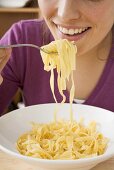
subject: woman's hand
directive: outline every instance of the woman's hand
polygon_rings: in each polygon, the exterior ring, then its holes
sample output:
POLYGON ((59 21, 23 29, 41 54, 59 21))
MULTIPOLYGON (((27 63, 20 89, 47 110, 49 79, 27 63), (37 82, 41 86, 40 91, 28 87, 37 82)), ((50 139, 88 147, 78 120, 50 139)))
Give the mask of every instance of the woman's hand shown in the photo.
POLYGON ((9 59, 9 58, 11 54, 11 49, 9 48, 5 49, 0 49, 0 85, 2 83, 3 79, 1 75, 1 72, 4 67, 9 59))

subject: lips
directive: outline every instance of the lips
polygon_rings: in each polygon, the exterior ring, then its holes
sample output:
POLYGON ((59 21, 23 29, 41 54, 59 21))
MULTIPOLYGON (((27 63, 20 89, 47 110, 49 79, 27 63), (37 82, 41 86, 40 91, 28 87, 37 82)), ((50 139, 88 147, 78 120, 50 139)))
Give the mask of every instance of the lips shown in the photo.
POLYGON ((66 39, 67 39, 71 41, 77 41, 83 37, 84 35, 88 33, 91 28, 92 27, 80 27, 72 28, 68 27, 70 28, 66 27, 63 27, 59 25, 57 26, 58 32, 58 36, 63 39, 63 38, 66 39))

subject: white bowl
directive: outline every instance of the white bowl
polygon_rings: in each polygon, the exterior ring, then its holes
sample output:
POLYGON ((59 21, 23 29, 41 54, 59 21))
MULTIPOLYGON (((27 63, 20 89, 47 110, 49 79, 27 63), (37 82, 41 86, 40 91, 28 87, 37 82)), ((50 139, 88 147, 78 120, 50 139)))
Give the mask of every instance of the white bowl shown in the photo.
POLYGON ((20 7, 24 7, 29 0, 0 0, 0 6, 3 7, 15 8, 18 7, 16 8, 20 7))
MULTIPOLYGON (((79 105, 73 104, 74 115, 74 119, 78 120, 83 117, 85 120, 85 124, 87 124, 91 121, 94 120, 99 123, 100 123, 101 127, 100 131, 107 137, 110 139, 107 150, 106 151, 103 155, 97 156, 91 158, 87 158, 75 160, 50 160, 35 158, 24 156, 18 153, 15 146, 17 139, 20 135, 27 131, 31 129, 30 122, 32 121, 40 123, 46 123, 52 121, 53 121, 53 113, 55 105, 56 104, 41 104, 43 105, 38 105, 27 107, 20 109, 16 110, 5 115, 0 118, 0 149, 3 151, 20 159, 27 161, 37 167, 36 170, 88 170, 90 169, 99 163, 104 161, 114 156, 114 113, 107 110, 102 109, 95 107, 84 105, 79 105)), ((69 104, 65 104, 61 106, 61 107, 58 114, 58 118, 64 118, 69 121, 69 104)))

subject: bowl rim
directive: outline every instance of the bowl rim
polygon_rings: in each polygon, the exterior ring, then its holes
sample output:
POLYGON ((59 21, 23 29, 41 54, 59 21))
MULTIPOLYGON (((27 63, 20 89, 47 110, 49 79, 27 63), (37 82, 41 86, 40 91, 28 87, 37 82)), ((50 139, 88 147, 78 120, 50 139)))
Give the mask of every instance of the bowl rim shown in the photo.
MULTIPOLYGON (((24 108, 19 108, 10 112, 8 112, 8 113, 1 116, 0 119, 2 119, 4 117, 8 116, 13 113, 14 115, 14 112, 18 114, 17 112, 20 110, 24 110, 35 107, 39 107, 52 105, 56 105, 56 103, 42 103, 44 104, 38 104, 22 107, 24 108)), ((87 107, 91 108, 95 109, 93 108, 100 110, 108 112, 112 115, 113 115, 114 118, 114 112, 107 109, 101 108, 99 107, 86 104, 80 104, 72 103, 73 106, 80 107, 80 106, 83 107, 87 107)), ((63 104, 69 106, 69 103, 65 103, 63 104)), ((59 105, 61 105, 61 103, 57 103, 59 105)))

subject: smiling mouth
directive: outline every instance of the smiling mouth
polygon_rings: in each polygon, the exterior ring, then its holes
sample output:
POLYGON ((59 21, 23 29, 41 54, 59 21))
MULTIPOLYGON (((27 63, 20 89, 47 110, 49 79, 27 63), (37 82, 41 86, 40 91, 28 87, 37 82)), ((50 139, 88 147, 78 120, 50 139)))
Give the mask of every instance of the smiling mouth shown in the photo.
POLYGON ((57 26, 59 31, 64 34, 68 36, 74 36, 79 35, 89 30, 91 27, 86 27, 73 29, 69 29, 59 26, 57 26))

